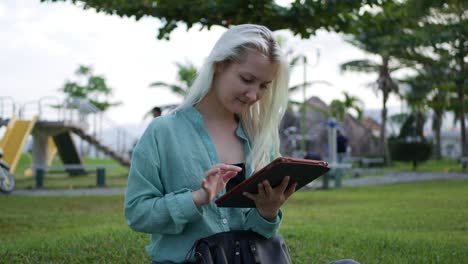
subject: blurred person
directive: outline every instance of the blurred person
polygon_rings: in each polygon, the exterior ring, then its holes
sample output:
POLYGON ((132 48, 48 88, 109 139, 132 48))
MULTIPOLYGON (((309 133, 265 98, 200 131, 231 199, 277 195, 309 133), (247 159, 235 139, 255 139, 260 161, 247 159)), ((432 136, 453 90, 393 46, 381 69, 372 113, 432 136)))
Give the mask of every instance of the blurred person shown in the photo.
POLYGON ((161 114, 162 112, 160 107, 153 107, 153 109, 151 111, 153 118, 155 118, 161 116, 161 114))

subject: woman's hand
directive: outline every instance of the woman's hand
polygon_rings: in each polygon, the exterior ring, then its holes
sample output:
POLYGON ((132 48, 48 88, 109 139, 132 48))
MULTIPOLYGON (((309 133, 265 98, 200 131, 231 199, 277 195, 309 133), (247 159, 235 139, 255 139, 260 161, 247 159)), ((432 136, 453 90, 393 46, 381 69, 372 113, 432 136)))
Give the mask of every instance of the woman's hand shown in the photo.
POLYGON ((245 192, 243 194, 255 202, 257 210, 262 217, 268 220, 274 220, 278 214, 280 208, 286 201, 295 191, 297 183, 292 184, 288 189, 286 189, 288 185, 290 177, 286 175, 283 179, 280 185, 275 188, 272 188, 269 182, 266 180, 258 184, 258 194, 253 194, 245 192))
POLYGON ((192 193, 192 197, 197 207, 201 207, 202 205, 210 203, 217 194, 224 190, 227 183, 230 179, 237 175, 242 169, 238 166, 223 164, 218 164, 213 166, 210 170, 205 173, 205 177, 201 184, 201 188, 193 192, 192 193))

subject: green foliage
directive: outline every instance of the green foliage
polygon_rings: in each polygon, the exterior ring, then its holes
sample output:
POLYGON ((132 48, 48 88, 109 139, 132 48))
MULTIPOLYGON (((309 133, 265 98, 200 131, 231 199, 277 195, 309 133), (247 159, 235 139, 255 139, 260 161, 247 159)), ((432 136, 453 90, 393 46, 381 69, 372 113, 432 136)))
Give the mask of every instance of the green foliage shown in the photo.
POLYGON ((106 79, 102 76, 94 75, 93 70, 90 66, 86 66, 80 65, 75 74, 79 80, 75 82, 70 81, 66 81, 64 85, 60 90, 65 93, 69 97, 73 97, 86 99, 96 106, 100 111, 105 111, 111 107, 120 105, 122 102, 116 102, 112 103, 107 101, 108 97, 112 95, 112 89, 106 83, 106 79))
POLYGON ((436 112, 435 126, 436 132, 441 122, 443 112, 449 110, 454 112, 461 124, 461 141, 462 151, 466 156, 468 152, 468 139, 466 135, 465 113, 468 102, 465 95, 468 91, 466 84, 466 57, 467 51, 466 44, 468 33, 468 16, 466 12, 468 8, 468 2, 461 0, 452 0, 448 1, 436 0, 425 1, 421 0, 406 0, 399 7, 400 12, 399 16, 407 21, 402 28, 402 32, 397 39, 405 46, 394 54, 403 60, 410 61, 424 69, 424 75, 431 84, 432 93, 428 93, 428 104, 436 112))
POLYGON ((424 114, 421 112, 415 112, 415 113, 408 115, 407 119, 403 122, 398 138, 403 139, 410 137, 413 138, 424 138, 423 133, 425 118, 424 114))
POLYGON ((389 138, 389 144, 390 152, 392 156, 392 160, 401 161, 411 161, 413 165, 413 170, 417 170, 416 169, 419 163, 426 161, 431 157, 432 149, 432 144, 428 142, 424 141, 416 142, 406 142, 405 140, 399 139, 389 138))
POLYGON ((431 157, 432 151, 432 144, 426 141, 423 134, 423 130, 425 121, 425 117, 422 112, 415 112, 410 114, 404 122, 400 130, 399 136, 395 138, 391 137, 389 140, 389 146, 392 160, 403 161, 411 161, 413 165, 413 170, 415 170, 419 163, 426 161, 431 157))
POLYGON ((170 84, 163 82, 154 82, 150 84, 150 87, 155 87, 155 88, 159 87, 163 88, 168 89, 177 95, 181 97, 185 97, 193 83, 196 77, 197 73, 197 69, 190 61, 185 63, 176 63, 177 69, 178 67, 177 74, 177 79, 178 83, 174 84, 170 84))
MULTIPOLYGON (((318 1, 309 1, 295 0, 289 8, 278 5, 272 0, 249 0, 235 1, 213 0, 146 0, 126 1, 104 0, 73 0, 71 1, 85 9, 93 8, 98 12, 125 17, 133 17, 138 20, 146 16, 158 18, 163 22, 158 34, 158 39, 169 39, 171 32, 181 24, 185 24, 188 30, 196 23, 208 29, 215 25, 226 27, 233 25, 249 23, 262 24, 273 30, 289 29, 305 38, 309 37, 322 27, 328 30, 342 31, 349 27, 350 18, 358 16, 358 12, 363 5, 370 4, 380 4, 383 0, 365 0, 343 1, 336 0, 318 1)), ((41 2, 59 2, 68 0, 41 0, 41 2)))
MULTIPOLYGON (((420 183, 401 184, 373 187, 347 188, 330 191, 296 192, 283 208, 283 222, 279 231, 284 237, 290 248, 293 264, 325 263, 342 258, 352 258, 362 263, 397 263, 401 264, 418 263, 464 263, 468 256, 468 223, 467 196, 468 180, 449 180, 420 183)), ((123 196, 38 197, 1 196, 2 212, 0 219, 0 259, 6 263, 150 263, 144 248, 149 242, 148 235, 135 232, 126 226, 123 214, 123 196)))

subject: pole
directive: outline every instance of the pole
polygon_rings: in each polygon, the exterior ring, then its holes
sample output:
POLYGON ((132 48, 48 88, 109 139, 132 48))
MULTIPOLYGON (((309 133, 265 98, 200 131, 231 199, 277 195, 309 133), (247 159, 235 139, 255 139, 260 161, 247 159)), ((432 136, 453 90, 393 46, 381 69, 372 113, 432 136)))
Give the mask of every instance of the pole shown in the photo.
POLYGON ((303 56, 303 87, 302 91, 303 101, 302 109, 301 136, 301 149, 302 153, 307 153, 306 146, 306 138, 307 128, 306 130, 307 122, 307 115, 306 117, 307 111, 307 106, 306 89, 307 77, 306 72, 307 60, 306 56, 303 56))

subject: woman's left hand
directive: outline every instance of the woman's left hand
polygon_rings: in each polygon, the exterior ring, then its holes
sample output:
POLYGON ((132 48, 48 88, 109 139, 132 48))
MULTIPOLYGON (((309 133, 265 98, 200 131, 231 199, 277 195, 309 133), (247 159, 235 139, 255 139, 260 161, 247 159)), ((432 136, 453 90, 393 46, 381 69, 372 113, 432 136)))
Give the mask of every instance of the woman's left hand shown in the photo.
POLYGON ((258 184, 258 194, 254 194, 245 192, 242 194, 255 202, 258 211, 260 215, 266 219, 270 220, 274 220, 278 213, 280 208, 286 201, 295 191, 297 183, 292 184, 288 189, 287 187, 289 182, 290 176, 285 176, 280 184, 276 188, 272 188, 269 182, 266 180, 258 184))

